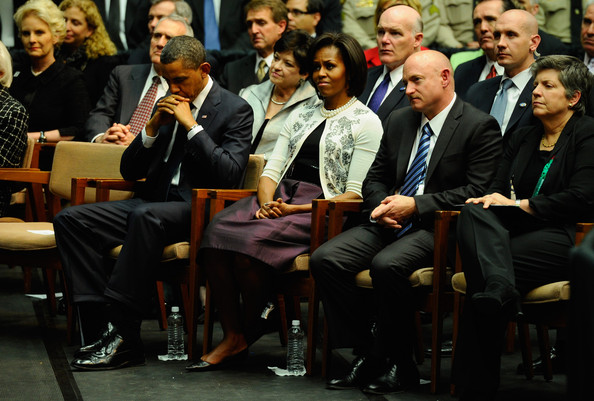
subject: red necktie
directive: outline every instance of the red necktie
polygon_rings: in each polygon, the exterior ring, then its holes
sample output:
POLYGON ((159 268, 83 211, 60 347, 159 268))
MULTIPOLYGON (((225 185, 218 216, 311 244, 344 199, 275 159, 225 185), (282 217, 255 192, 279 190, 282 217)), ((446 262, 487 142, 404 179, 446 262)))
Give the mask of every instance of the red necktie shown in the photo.
POLYGON ((497 76, 497 72, 494 66, 495 65, 492 65, 489 73, 486 77, 486 79, 489 79, 497 76))
POLYGON ((131 126, 130 131, 135 136, 142 131, 150 117, 153 109, 156 98, 158 84, 160 79, 157 75, 153 77, 153 82, 143 98, 135 110, 130 120, 129 125, 131 126))

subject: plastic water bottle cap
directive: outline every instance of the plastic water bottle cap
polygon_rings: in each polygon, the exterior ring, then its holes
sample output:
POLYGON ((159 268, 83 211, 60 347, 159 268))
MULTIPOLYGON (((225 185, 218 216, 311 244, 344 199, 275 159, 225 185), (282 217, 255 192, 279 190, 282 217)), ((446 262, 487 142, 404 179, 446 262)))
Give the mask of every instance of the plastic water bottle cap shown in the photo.
POLYGON ((298 320, 292 320, 292 326, 300 326, 300 321, 298 320))
POLYGON ((179 311, 179 307, 177 306, 172 306, 171 311, 171 312, 176 313, 180 312, 179 311))

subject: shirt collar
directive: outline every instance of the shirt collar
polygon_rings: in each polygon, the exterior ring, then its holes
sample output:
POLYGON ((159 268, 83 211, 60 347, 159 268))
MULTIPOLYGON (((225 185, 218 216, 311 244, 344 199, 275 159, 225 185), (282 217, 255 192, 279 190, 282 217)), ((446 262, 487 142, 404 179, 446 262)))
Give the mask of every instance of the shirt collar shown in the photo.
POLYGON ((430 123, 430 126, 435 136, 439 136, 439 134, 444 124, 447 117, 455 102, 458 96, 454 93, 454 95, 450 103, 432 119, 430 120, 423 114, 421 122, 421 128, 428 122, 430 123))

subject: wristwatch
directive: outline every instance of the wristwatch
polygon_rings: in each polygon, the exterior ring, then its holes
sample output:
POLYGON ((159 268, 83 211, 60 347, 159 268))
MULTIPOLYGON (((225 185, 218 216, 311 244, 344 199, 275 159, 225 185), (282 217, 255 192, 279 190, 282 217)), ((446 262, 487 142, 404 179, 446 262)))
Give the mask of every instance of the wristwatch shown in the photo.
POLYGON ((521 205, 521 200, 515 200, 515 205, 516 207, 520 207, 521 205))
POLYGON ((47 137, 46 139, 45 133, 44 131, 40 131, 40 136, 37 142, 42 143, 46 143, 47 141, 47 137))

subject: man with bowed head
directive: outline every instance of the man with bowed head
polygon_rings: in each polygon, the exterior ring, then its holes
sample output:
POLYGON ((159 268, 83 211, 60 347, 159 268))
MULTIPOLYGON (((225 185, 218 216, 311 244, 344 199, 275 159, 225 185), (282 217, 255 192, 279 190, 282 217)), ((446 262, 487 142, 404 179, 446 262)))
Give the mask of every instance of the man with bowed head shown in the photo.
POLYGON ((57 246, 74 302, 79 308, 84 333, 91 343, 81 348, 76 354, 72 367, 85 370, 104 370, 145 363, 140 334, 140 323, 154 285, 153 273, 158 266, 165 245, 190 239, 191 189, 197 187, 237 188, 240 184, 249 156, 253 115, 250 106, 241 98, 224 90, 209 76, 210 66, 205 60, 205 50, 197 39, 185 35, 170 39, 161 54, 163 77, 167 80, 171 94, 157 102, 156 110, 146 126, 125 151, 121 161, 121 175, 128 180, 146 179, 145 184, 133 199, 76 206, 65 209, 55 217, 54 223, 57 246), (105 270, 107 251, 122 243, 122 250, 109 276, 105 270))
POLYGON ((493 177, 501 151, 501 135, 496 120, 457 98, 454 92, 451 63, 442 53, 428 50, 410 55, 404 64, 403 79, 411 106, 394 111, 384 122, 384 133, 379 151, 363 183, 363 224, 346 231, 329 241, 313 252, 310 265, 320 292, 329 327, 330 342, 335 348, 353 347, 357 356, 347 376, 328 381, 328 389, 343 389, 361 387, 367 393, 382 394, 413 389, 419 385, 419 373, 413 360, 414 322, 413 290, 408 278, 415 270, 432 264, 434 239, 434 211, 449 208, 484 190, 493 177), (373 299, 356 287, 355 274, 370 267, 374 295, 373 299), (377 314, 377 339, 371 337, 370 322, 372 313, 377 314))

